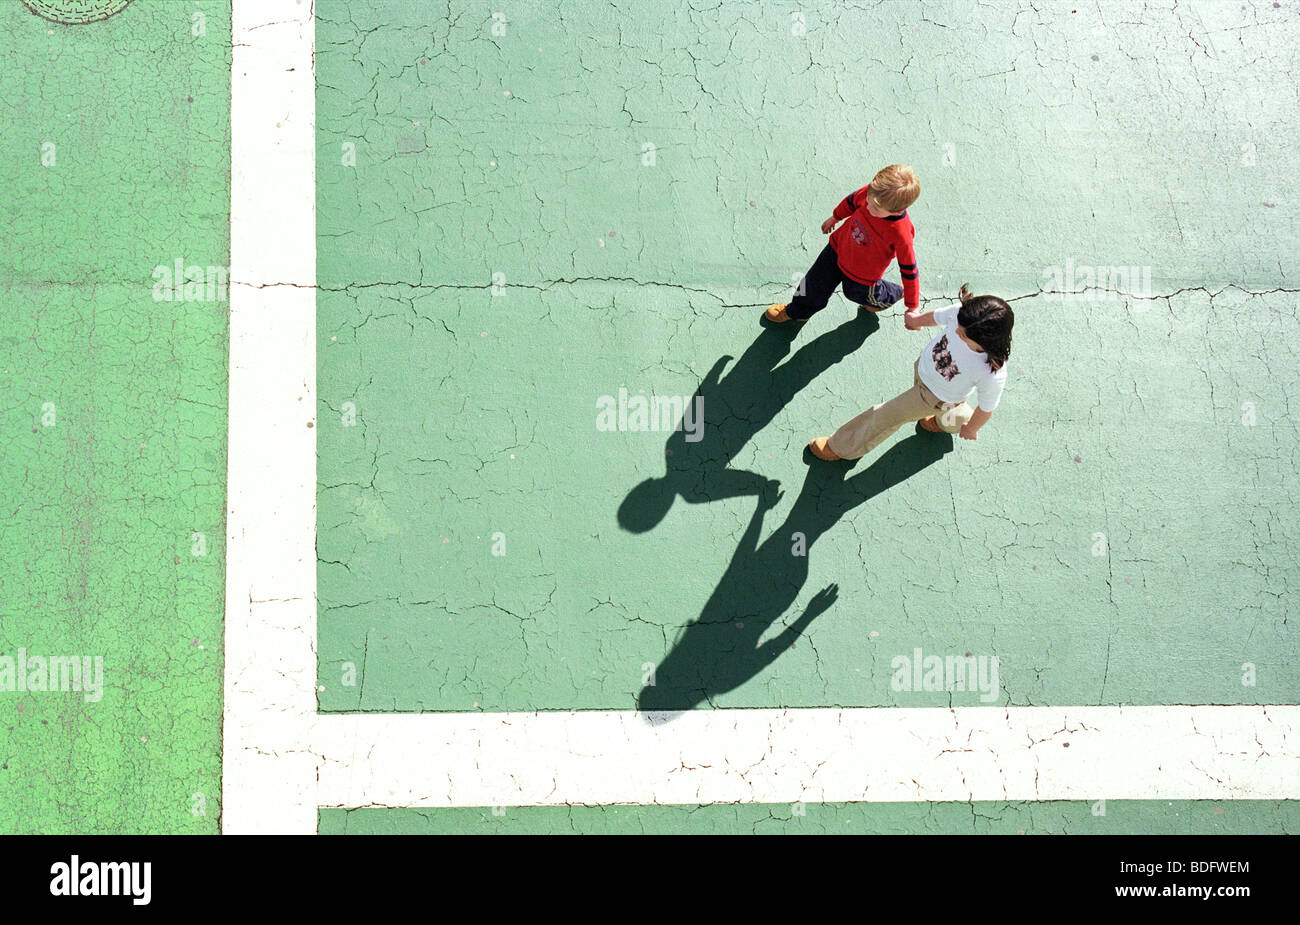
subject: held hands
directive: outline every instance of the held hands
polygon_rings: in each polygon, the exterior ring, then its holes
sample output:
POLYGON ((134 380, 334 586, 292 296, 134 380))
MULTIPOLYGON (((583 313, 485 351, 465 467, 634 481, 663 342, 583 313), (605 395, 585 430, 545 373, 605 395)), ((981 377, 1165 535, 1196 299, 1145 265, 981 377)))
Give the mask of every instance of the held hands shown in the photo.
POLYGON ((904 313, 904 321, 906 330, 919 330, 923 325, 919 324, 920 314, 919 310, 909 310, 904 313))
POLYGON ((832 216, 824 221, 821 226, 821 230, 823 234, 829 234, 833 229, 837 223, 837 219, 832 216))

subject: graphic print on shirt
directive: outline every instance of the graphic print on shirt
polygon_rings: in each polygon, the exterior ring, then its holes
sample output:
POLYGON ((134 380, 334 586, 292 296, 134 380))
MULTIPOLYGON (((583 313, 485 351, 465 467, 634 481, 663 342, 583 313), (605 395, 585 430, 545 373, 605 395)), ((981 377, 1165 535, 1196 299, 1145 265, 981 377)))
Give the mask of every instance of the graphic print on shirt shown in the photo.
POLYGON ((948 349, 948 341, 946 333, 934 346, 932 350, 932 356, 936 370, 950 383, 960 372, 948 349))
POLYGON ((850 233, 854 241, 859 245, 864 245, 869 242, 870 236, 867 229, 860 219, 854 217, 850 229, 850 233))

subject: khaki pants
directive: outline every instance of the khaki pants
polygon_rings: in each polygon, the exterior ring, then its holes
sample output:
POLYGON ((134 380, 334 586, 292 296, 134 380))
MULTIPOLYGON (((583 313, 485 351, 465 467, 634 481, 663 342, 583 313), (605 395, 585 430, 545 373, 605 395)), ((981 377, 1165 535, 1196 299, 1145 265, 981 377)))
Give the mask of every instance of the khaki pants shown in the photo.
POLYGON ((866 410, 843 425, 829 438, 828 447, 841 458, 856 459, 868 453, 902 425, 935 415, 941 429, 949 433, 956 433, 972 417, 974 410, 964 401, 960 403, 943 402, 921 383, 918 373, 914 365, 914 386, 895 398, 866 410))

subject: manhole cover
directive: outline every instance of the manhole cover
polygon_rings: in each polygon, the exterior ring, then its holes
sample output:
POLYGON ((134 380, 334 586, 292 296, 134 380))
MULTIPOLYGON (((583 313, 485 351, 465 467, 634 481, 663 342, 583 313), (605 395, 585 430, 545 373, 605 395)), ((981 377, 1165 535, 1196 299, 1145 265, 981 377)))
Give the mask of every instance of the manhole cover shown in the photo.
POLYGON ((118 13, 129 4, 132 0, 23 0, 26 6, 43 18, 65 24, 81 24, 104 20, 118 13))

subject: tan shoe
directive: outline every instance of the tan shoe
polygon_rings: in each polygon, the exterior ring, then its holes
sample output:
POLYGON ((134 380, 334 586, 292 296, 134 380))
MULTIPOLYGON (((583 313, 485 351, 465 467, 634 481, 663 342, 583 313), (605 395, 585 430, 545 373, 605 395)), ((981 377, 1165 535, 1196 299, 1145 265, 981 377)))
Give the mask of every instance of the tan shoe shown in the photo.
POLYGON ((776 323, 783 323, 791 320, 786 311, 788 303, 777 303, 768 307, 765 311, 766 320, 776 323))
POLYGON ((809 444, 809 448, 813 455, 822 460, 827 461, 832 461, 841 460, 840 456, 830 449, 827 437, 819 437, 811 440, 809 444))
POLYGON ((925 430, 934 433, 940 433, 942 430, 937 421, 936 416, 932 415, 918 421, 918 425, 925 430))

